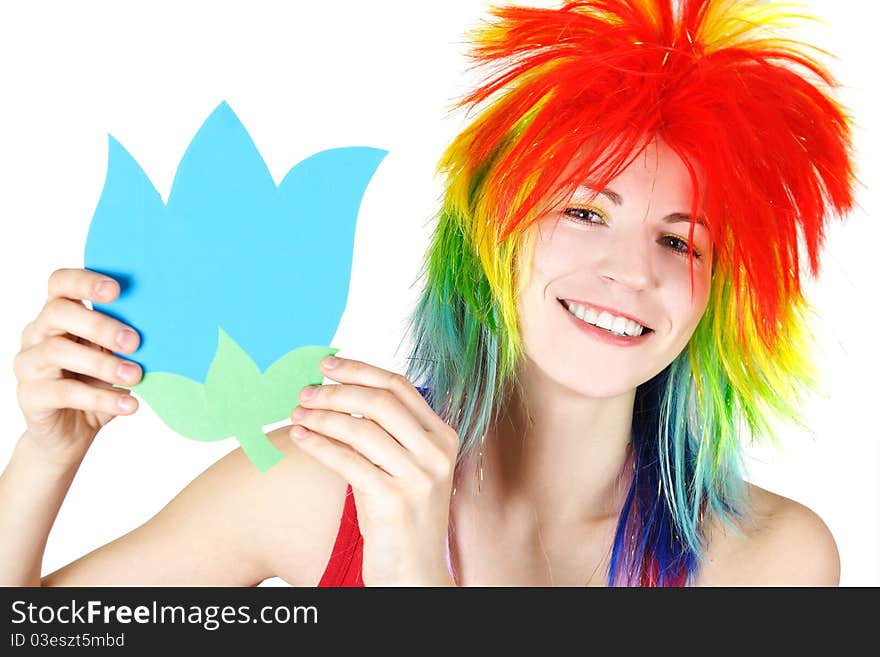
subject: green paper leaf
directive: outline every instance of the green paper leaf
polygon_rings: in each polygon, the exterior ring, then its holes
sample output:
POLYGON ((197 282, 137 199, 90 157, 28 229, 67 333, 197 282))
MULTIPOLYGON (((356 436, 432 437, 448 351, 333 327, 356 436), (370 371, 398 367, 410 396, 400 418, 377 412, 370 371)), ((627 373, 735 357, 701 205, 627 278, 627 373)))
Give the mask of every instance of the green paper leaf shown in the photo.
POLYGON ((211 441, 220 440, 229 436, 217 426, 210 411, 204 385, 185 377, 175 374, 163 372, 151 372, 145 374, 138 384, 129 389, 137 393, 172 430, 187 438, 200 441, 211 441))
POLYGON ((249 423, 254 410, 259 407, 260 389, 260 370, 247 353, 220 327, 216 353, 206 376, 205 387, 209 409, 217 420, 224 420, 222 425, 229 429, 240 425, 239 419, 249 423), (241 417, 245 412, 247 417, 241 417))
POLYGON ((310 385, 318 385, 322 383, 324 376, 320 368, 320 361, 324 358, 337 353, 340 349, 323 346, 302 346, 281 357, 268 367, 262 376, 259 416, 266 418, 266 423, 283 420, 288 417, 298 402, 299 393, 303 387, 310 385))
POLYGON ((234 436, 247 456, 260 472, 265 472, 284 457, 263 432, 262 426, 287 418, 297 403, 300 390, 305 386, 321 384, 324 377, 319 364, 324 357, 337 353, 339 349, 323 346, 306 346, 295 349, 277 360, 262 374, 250 356, 220 327, 216 352, 203 385, 180 375, 163 372, 149 372, 132 390, 140 394, 169 427, 181 435, 198 441, 212 441, 234 436))

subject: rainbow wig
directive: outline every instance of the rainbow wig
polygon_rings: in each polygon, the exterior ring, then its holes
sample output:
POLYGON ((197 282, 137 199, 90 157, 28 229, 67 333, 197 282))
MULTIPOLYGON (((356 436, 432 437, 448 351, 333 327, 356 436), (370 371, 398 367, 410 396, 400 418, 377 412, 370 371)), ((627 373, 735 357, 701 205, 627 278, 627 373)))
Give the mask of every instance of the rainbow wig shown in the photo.
POLYGON ((472 62, 485 73, 480 85, 455 104, 479 112, 444 152, 437 169, 445 182, 442 209, 421 272, 425 287, 409 321, 414 346, 406 375, 426 383, 428 403, 461 437, 459 460, 478 446, 513 388, 523 349, 516 308, 519 262, 530 266, 531 225, 552 203, 565 202, 587 177, 601 190, 656 138, 660 138, 684 161, 693 181, 692 218, 702 216, 711 234, 715 252, 709 304, 688 345, 664 371, 637 388, 633 417, 633 479, 617 525, 607 585, 678 586, 693 584, 705 542, 703 515, 718 517, 735 530, 746 502, 741 445, 749 438, 772 437, 772 419, 797 420, 805 392, 815 389, 807 304, 802 289, 804 251, 811 275, 816 276, 829 215, 844 216, 853 206, 854 173, 851 157, 851 120, 827 92, 838 84, 802 43, 769 32, 796 18, 811 18, 790 5, 749 0, 596 0, 566 3, 558 9, 493 7, 492 19, 472 33, 472 62))

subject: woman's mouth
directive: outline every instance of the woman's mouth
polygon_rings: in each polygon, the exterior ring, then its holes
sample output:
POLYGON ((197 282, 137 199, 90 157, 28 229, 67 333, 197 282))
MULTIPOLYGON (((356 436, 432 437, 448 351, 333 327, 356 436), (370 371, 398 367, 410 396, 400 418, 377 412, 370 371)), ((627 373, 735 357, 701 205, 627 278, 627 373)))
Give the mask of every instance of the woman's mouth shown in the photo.
POLYGON ((611 338, 631 342, 642 342, 644 338, 651 334, 653 330, 628 317, 617 315, 605 310, 579 304, 563 299, 558 299, 559 303, 580 327, 587 329, 592 333, 599 332, 611 338))

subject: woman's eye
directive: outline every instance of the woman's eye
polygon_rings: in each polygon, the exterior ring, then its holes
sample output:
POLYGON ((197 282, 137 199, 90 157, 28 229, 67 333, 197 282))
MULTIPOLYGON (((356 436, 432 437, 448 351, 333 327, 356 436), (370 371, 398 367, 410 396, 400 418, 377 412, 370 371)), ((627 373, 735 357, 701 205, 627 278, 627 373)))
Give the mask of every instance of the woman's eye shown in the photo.
MULTIPOLYGON (((564 215, 572 219, 577 223, 589 225, 605 225, 606 222, 604 216, 599 212, 589 208, 579 207, 571 207, 564 210, 564 215)), ((688 256, 688 244, 686 240, 674 235, 665 235, 658 241, 676 253, 684 256, 688 256)), ((692 251, 694 257, 698 259, 701 258, 701 253, 694 248, 692 251)))
POLYGON ((600 224, 605 223, 604 217, 600 213, 588 208, 573 207, 565 210, 564 214, 579 223, 588 224, 600 224))
MULTIPOLYGON (((661 241, 674 251, 686 256, 688 255, 688 244, 686 240, 672 235, 668 235, 661 238, 661 241)), ((693 249, 693 254, 695 258, 700 258, 701 254, 695 249, 693 249)))

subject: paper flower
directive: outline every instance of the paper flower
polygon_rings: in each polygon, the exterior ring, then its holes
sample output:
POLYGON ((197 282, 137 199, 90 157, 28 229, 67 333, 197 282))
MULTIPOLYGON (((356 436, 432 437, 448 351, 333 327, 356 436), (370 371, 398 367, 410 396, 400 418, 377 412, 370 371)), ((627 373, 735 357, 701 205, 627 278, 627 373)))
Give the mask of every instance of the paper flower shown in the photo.
POLYGON ((234 436, 260 471, 265 471, 283 457, 262 432, 262 425, 285 419, 296 404, 300 387, 323 382, 318 361, 338 350, 329 347, 347 300, 356 220, 364 190, 387 151, 366 147, 337 148, 316 153, 295 165, 277 186, 256 147, 231 108, 223 101, 202 125, 181 159, 166 205, 136 160, 110 135, 107 180, 90 226, 85 251, 85 267, 117 278, 123 290, 112 304, 95 304, 95 308, 135 327, 141 334, 142 345, 130 358, 144 367, 144 379, 131 389, 145 400, 171 429, 188 438, 209 442, 234 436))

